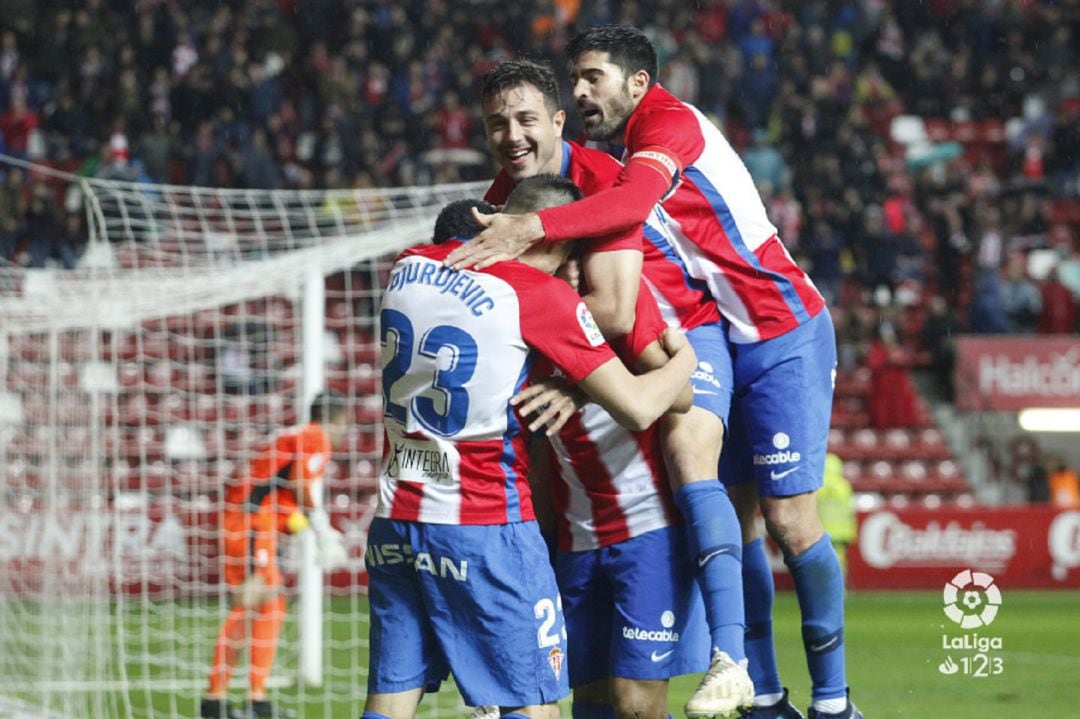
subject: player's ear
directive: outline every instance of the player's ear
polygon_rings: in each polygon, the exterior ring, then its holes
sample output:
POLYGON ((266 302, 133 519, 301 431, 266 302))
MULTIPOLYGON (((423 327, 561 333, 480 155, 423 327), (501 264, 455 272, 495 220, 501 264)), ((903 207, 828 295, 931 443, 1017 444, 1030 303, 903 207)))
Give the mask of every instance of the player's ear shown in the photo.
POLYGON ((630 75, 628 80, 629 88, 631 96, 636 100, 645 94, 649 87, 651 79, 649 73, 645 70, 639 70, 630 75))
POLYGON ((566 118, 566 114, 564 110, 560 109, 553 116, 553 123, 558 137, 561 137, 565 123, 566 118))

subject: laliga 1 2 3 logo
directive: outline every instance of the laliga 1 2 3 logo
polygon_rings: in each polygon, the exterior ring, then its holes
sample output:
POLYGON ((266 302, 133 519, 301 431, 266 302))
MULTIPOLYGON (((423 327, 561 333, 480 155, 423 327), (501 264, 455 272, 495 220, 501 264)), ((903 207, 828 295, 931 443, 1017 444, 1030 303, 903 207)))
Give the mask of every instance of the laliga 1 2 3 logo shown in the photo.
POLYGON ((993 577, 988 574, 965 569, 953 577, 944 587, 944 612, 948 618, 964 629, 972 629, 987 626, 992 623, 1002 602, 1000 591, 994 583, 993 577))
MULTIPOLYGON (((954 576, 944 587, 944 612, 948 618, 966 630, 986 627, 993 622, 1002 602, 1000 591, 989 574, 965 569, 954 576)), ((999 654, 1004 645, 1001 636, 982 636, 976 631, 956 636, 942 635, 942 648, 948 651, 944 661, 938 665, 938 671, 944 675, 961 674, 968 677, 985 678, 1002 674, 1004 670, 1004 657, 999 654), (959 661, 954 661, 952 653, 957 653, 959 661)))

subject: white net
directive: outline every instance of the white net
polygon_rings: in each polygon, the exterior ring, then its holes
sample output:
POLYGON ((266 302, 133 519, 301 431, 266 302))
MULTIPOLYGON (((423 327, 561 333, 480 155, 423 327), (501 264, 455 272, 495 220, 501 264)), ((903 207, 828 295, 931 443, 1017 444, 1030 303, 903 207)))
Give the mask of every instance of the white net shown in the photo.
MULTIPOLYGON (((274 433, 299 421, 315 381, 346 396, 352 414, 347 436, 327 469, 326 487, 334 524, 344 530, 351 557, 348 567, 325 577, 317 678, 298 679, 304 643, 292 600, 270 686, 270 700, 309 716, 359 716, 366 689, 367 615, 362 558, 381 443, 376 307, 382 280, 396 251, 429 238, 434 216, 446 202, 483 193, 480 185, 354 191, 259 192, 129 184, 73 178, 51 174, 56 193, 78 191, 91 241, 77 270, 0 268, 0 663, 0 717, 194 717, 206 686, 216 634, 227 609, 217 529, 223 483, 274 433)), ((232 699, 243 698, 247 669, 242 663, 233 680, 232 699)), ((426 710, 459 706, 456 696, 445 690, 426 710)), ((287 550, 283 565, 293 594, 295 566, 287 550)))

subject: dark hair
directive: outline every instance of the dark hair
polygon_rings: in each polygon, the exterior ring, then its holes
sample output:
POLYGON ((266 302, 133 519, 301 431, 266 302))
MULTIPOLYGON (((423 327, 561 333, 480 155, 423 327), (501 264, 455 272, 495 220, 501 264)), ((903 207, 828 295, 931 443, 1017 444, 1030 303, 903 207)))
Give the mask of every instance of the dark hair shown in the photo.
POLYGON ((310 422, 320 424, 331 421, 340 414, 346 411, 347 407, 346 401, 344 397, 334 392, 325 391, 316 395, 310 406, 310 422))
POLYGON ((573 181, 556 174, 541 174, 520 180, 507 199, 503 211, 508 214, 523 214, 576 201, 583 197, 583 193, 573 181))
POLYGON ((524 59, 515 59, 501 62, 493 67, 483 76, 481 96, 482 102, 505 90, 529 84, 537 88, 543 96, 547 108, 553 116, 561 107, 559 91, 554 71, 548 63, 524 59))
POLYGON ((648 72, 650 86, 656 83, 658 76, 658 62, 656 50, 647 36, 638 28, 628 25, 606 25, 588 29, 574 37, 568 44, 565 53, 568 61, 572 64, 582 55, 591 51, 608 53, 610 62, 620 67, 627 77, 641 70, 648 72))
POLYGON ((491 214, 498 211, 495 206, 483 200, 471 199, 464 199, 451 202, 441 210, 435 222, 432 240, 432 244, 441 244, 453 238, 470 238, 483 231, 484 227, 473 218, 471 210, 475 207, 485 214, 491 214))

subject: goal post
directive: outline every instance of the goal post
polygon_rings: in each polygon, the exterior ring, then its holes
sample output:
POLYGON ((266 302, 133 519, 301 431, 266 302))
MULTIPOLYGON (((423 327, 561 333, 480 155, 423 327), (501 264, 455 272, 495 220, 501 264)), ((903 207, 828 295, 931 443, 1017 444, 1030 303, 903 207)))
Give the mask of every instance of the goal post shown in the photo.
MULTIPOLYGON (((327 467, 323 495, 334 524, 344 532, 351 559, 344 569, 322 576, 303 537, 283 543, 290 608, 271 682, 271 699, 310 715, 359 716, 366 684, 367 622, 363 552, 382 447, 377 311, 388 265, 399 250, 430 238, 434 216, 447 202, 482 195, 483 183, 368 190, 259 191, 122 183, 70 176, 0 156, 0 173, 19 163, 85 214, 89 243, 79 269, 0 267, 0 716, 139 717, 195 716, 206 682, 218 629, 228 608, 217 531, 224 485, 276 431, 303 421, 314 394, 326 388, 344 395, 351 415, 346 437, 327 467)), ((458 711, 458 699, 424 702, 428 715, 458 711)), ((239 666, 233 684, 236 701, 242 696, 247 666, 239 666)))

